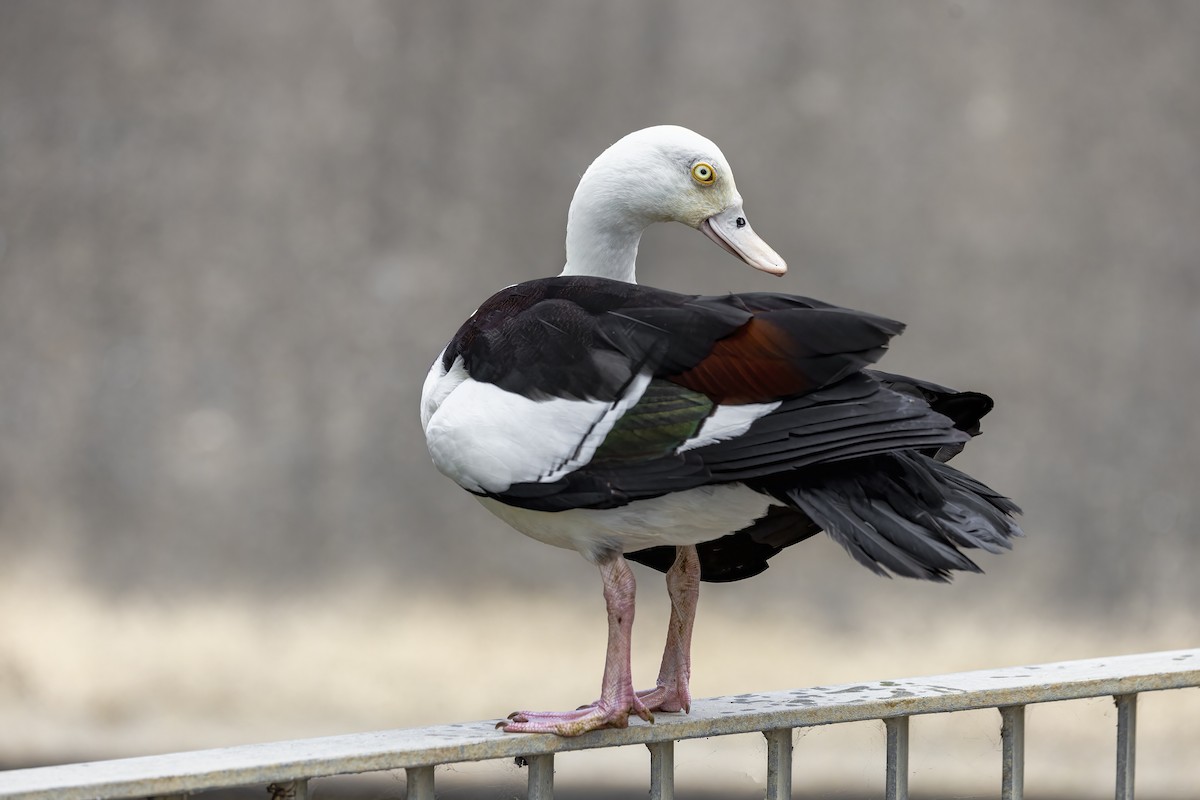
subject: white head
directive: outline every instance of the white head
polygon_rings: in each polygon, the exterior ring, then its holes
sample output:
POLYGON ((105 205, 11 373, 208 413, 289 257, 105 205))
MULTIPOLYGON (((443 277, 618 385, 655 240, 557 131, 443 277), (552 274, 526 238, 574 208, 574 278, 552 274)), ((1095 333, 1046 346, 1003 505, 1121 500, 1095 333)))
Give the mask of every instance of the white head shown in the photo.
POLYGON ((593 275, 634 282, 637 246, 644 229, 655 222, 678 221, 697 229, 727 251, 753 267, 779 276, 786 272, 786 263, 749 227, 728 161, 712 141, 680 126, 657 126, 630 133, 604 151, 584 174, 575 193, 568 216, 566 248, 568 260, 562 274, 593 275))

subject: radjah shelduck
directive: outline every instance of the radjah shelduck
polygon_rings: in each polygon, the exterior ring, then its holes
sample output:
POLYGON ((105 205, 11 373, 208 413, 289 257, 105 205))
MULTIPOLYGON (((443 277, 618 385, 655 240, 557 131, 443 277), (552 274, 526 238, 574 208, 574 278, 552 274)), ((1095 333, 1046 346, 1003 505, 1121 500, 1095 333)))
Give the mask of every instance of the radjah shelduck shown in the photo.
POLYGON ((896 321, 798 296, 768 292, 699 296, 640 286, 634 280, 640 235, 652 223, 678 221, 698 230, 738 259, 773 276, 786 273, 785 261, 750 227, 728 162, 714 142, 682 127, 661 126, 630 133, 607 149, 586 169, 568 212, 565 266, 559 276, 518 283, 488 298, 460 328, 433 364, 423 385, 421 419, 435 466, 513 528, 544 543, 575 550, 599 568, 608 615, 608 647, 599 699, 574 712, 515 712, 499 724, 508 731, 577 735, 597 728, 626 726, 630 713, 651 721, 653 713, 689 710, 690 644, 700 581, 734 581, 763 572, 770 557, 824 530, 869 570, 944 582, 954 570, 980 571, 961 548, 1001 551, 1019 534, 1014 503, 944 462, 961 450, 993 403, 987 396, 869 369, 904 326, 896 321), (636 586, 627 558, 665 572, 672 610, 660 672, 654 688, 635 692, 629 661, 636 586))

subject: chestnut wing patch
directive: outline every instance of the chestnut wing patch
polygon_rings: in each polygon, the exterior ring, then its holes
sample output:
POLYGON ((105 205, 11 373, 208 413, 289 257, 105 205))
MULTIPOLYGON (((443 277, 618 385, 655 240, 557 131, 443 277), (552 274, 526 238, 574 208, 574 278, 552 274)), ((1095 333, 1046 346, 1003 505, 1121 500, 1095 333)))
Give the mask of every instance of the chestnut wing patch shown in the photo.
POLYGON ((716 342, 710 353, 692 368, 671 376, 671 380, 687 388, 705 393, 720 403, 758 403, 803 394, 845 378, 881 358, 890 338, 903 330, 902 324, 864 313, 837 308, 799 308, 761 311, 729 336, 716 342))

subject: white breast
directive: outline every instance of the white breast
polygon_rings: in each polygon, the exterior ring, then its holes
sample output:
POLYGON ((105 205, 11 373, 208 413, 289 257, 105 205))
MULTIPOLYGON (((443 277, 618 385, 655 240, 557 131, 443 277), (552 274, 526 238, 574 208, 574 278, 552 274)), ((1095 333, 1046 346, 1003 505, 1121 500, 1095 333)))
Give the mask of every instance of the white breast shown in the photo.
POLYGON ((574 509, 558 512, 543 512, 512 507, 490 498, 478 498, 485 508, 521 532, 543 543, 578 551, 591 561, 613 552, 629 552, 653 546, 699 544, 742 529, 763 516, 775 500, 739 484, 723 484, 702 487, 646 500, 641 500, 613 509, 574 509))

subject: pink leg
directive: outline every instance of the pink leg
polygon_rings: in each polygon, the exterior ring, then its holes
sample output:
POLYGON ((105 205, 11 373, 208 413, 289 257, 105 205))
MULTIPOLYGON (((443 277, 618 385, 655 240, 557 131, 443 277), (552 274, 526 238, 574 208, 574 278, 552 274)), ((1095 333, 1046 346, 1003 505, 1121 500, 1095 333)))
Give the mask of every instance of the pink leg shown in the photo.
POLYGON ((608 618, 608 644, 600 700, 593 705, 571 712, 515 712, 496 726, 510 732, 529 732, 554 733, 563 736, 575 736, 591 730, 608 727, 622 728, 627 726, 630 711, 649 722, 653 722, 653 716, 635 693, 632 686, 630 645, 635 603, 635 581, 627 562, 620 554, 599 565, 602 577, 608 618))
POLYGON ((654 689, 637 693, 650 711, 690 711, 690 652, 693 626, 698 601, 700 572, 698 555, 695 546, 677 547, 677 558, 667 573, 666 578, 672 609, 660 672, 654 689))

